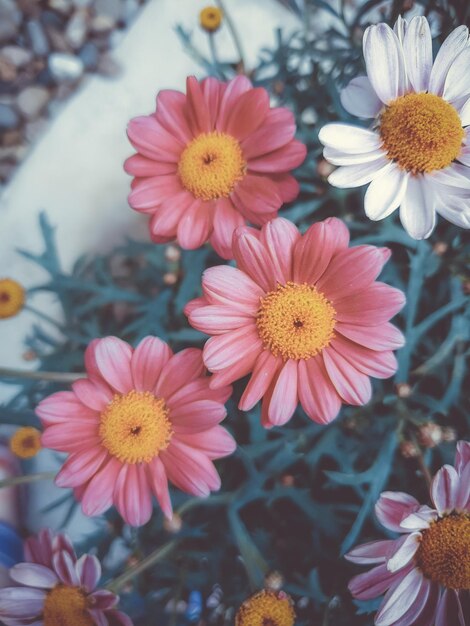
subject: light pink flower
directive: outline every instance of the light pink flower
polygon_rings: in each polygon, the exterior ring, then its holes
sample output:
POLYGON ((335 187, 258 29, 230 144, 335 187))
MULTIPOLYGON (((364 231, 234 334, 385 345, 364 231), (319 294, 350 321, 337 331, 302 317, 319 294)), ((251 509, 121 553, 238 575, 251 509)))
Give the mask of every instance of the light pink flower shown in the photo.
POLYGON ((10 577, 17 586, 0 589, 0 620, 7 626, 41 626, 51 624, 58 624, 78 626, 132 626, 132 621, 128 616, 116 609, 119 597, 107 590, 97 588, 101 573, 101 566, 97 557, 86 553, 78 559, 68 538, 62 534, 55 534, 49 529, 40 532, 37 537, 30 537, 25 544, 25 562, 15 565, 10 571, 10 577))
POLYGON ((209 240, 217 252, 224 258, 231 258, 232 231, 247 221, 260 225, 275 217, 281 205, 294 199, 298 195, 299 185, 289 172, 304 162, 306 147, 294 138, 296 127, 293 114, 286 108, 270 108, 269 95, 264 88, 253 88, 246 76, 238 76, 226 84, 211 77, 199 82, 193 77, 187 78, 187 94, 169 90, 161 91, 157 97, 157 106, 155 114, 134 118, 128 126, 128 137, 138 153, 126 161, 125 170, 135 177, 128 203, 136 210, 151 216, 150 232, 154 242, 163 243, 176 239, 183 248, 195 250, 209 240))
POLYGON ((85 514, 91 516, 100 515, 114 504, 127 523, 136 526, 146 523, 152 515, 151 493, 155 495, 165 515, 172 517, 172 507, 168 487, 168 480, 185 492, 199 496, 208 496, 210 492, 220 488, 220 477, 211 461, 232 453, 236 443, 226 430, 219 425, 226 415, 224 404, 232 392, 226 384, 216 390, 210 389, 199 349, 189 348, 174 355, 166 343, 155 337, 143 338, 135 350, 116 336, 93 340, 85 352, 85 366, 89 377, 73 382, 72 391, 56 393, 44 399, 36 408, 45 430, 42 439, 43 446, 70 454, 56 478, 57 486, 73 488, 85 514))
POLYGON ((203 297, 188 303, 186 312, 193 327, 213 336, 204 346, 203 357, 207 368, 214 373, 210 385, 215 389, 251 373, 251 378, 242 396, 239 407, 248 411, 263 397, 262 419, 264 426, 280 426, 291 418, 299 401, 311 419, 325 424, 336 417, 342 403, 361 405, 369 401, 371 394, 370 376, 386 379, 396 371, 397 364, 392 350, 401 347, 404 340, 400 331, 387 322, 404 305, 404 294, 400 291, 375 280, 391 254, 388 249, 365 245, 349 248, 349 231, 341 220, 331 218, 315 224, 302 236, 294 224, 278 217, 262 227, 261 231, 241 226, 234 235, 233 250, 238 267, 218 266, 205 270, 202 281, 203 297))
POLYGON ((370 542, 357 547, 345 557, 356 564, 374 564, 373 569, 352 579, 349 588, 354 597, 365 601, 386 593, 375 619, 376 626, 470 626, 470 442, 459 441, 454 467, 445 464, 438 472, 433 480, 430 492, 433 508, 421 504, 410 495, 398 492, 383 492, 376 506, 376 515, 386 529, 403 534, 399 539, 370 542))

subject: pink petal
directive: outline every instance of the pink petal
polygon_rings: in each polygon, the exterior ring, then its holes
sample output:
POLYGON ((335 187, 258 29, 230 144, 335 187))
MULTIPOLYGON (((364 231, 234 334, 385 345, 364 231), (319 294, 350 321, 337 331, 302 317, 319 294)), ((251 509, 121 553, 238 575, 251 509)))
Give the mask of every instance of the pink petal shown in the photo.
POLYGON ((231 110, 228 114, 225 127, 225 132, 233 136, 240 142, 255 131, 264 122, 269 110, 269 96, 267 91, 263 88, 253 88, 243 94, 239 97, 231 110))
POLYGON ((282 206, 282 198, 277 185, 268 178, 254 174, 247 173, 244 177, 236 186, 231 195, 232 201, 241 214, 249 219, 249 215, 255 215, 257 218, 256 223, 263 224, 263 215, 275 212, 282 206))
POLYGON ((263 124, 254 132, 249 135, 241 144, 244 156, 248 161, 272 152, 286 145, 293 139, 296 129, 295 120, 292 112, 284 108, 280 108, 271 109, 267 115, 263 124))
POLYGON ((209 133, 212 129, 209 111, 200 86, 196 78, 192 76, 187 78, 186 88, 187 86, 187 112, 190 129, 194 135, 201 133, 209 133))
POLYGON ((363 245, 341 251, 334 257, 317 283, 318 289, 325 294, 328 299, 334 302, 339 299, 344 298, 369 287, 377 277, 391 254, 389 249, 363 245))
POLYGON ((255 327, 245 326, 234 331, 228 332, 222 335, 212 337, 206 342, 203 352, 203 357, 206 367, 212 372, 217 372, 244 360, 257 353, 262 349, 262 342, 255 327))
POLYGON ((229 266, 215 266, 204 271, 202 279, 202 286, 204 294, 210 304, 216 304, 227 305, 251 313, 256 314, 260 305, 260 299, 264 294, 262 288, 244 272, 239 269, 229 266))
POLYGON ((177 229, 177 234, 178 242, 182 248, 190 250, 196 249, 200 247, 208 240, 212 230, 214 207, 214 203, 201 201, 200 199, 195 199, 191 205, 186 210, 179 221, 177 229))
POLYGON ((153 116, 141 116, 130 120, 127 130, 128 137, 135 149, 145 157, 159 161, 177 163, 181 153, 184 148, 184 144, 173 135, 166 130, 153 116))
POLYGON ((395 532, 401 533, 406 532, 400 525, 403 519, 412 513, 418 510, 420 506, 419 502, 415 498, 408 494, 401 492, 392 492, 388 491, 381 493, 380 497, 375 506, 375 513, 380 523, 386 528, 395 532))
POLYGON ((130 525, 136 527, 141 526, 148 522, 152 514, 152 506, 150 494, 150 488, 147 480, 146 469, 146 465, 129 464, 122 466, 116 480, 114 494, 114 499, 116 507, 123 518, 130 525))
POLYGON ((214 390, 218 390, 247 375, 252 371, 258 354, 257 349, 234 364, 214 373, 210 378, 210 387, 214 390))
POLYGON ((146 467, 148 481, 165 517, 171 519, 173 514, 172 505, 168 487, 168 480, 163 463, 157 455, 146 467))
POLYGON ((270 179, 276 184, 279 192, 281 196, 283 203, 287 203, 291 202, 296 199, 299 194, 300 190, 300 185, 297 179, 293 176, 289 174, 277 174, 273 175, 270 175, 270 179))
POLYGON ((297 242, 300 238, 300 234, 296 226, 291 222, 283 218, 277 218, 267 223, 262 229, 260 238, 260 242, 265 248, 270 258, 276 282, 283 284, 291 280, 292 275, 293 253, 294 248, 297 242))
MULTIPOLYGON (((419 614, 413 622, 412 621, 413 626, 429 626, 429 624, 435 624, 435 615, 440 599, 440 586, 436 583, 431 583, 431 585, 426 603, 419 614)), ((397 626, 405 626, 405 624, 401 624, 398 621, 397 626)))
POLYGON ((197 433, 210 428, 220 423, 226 416, 226 410, 223 404, 212 400, 200 400, 189 402, 172 409, 170 415, 170 419, 176 434, 186 434, 197 433))
MULTIPOLYGON (((46 427, 56 424, 60 425, 71 420, 77 423, 82 423, 90 419, 90 424, 97 420, 98 416, 96 412, 83 404, 72 391, 57 392, 43 399, 36 408, 36 413, 40 419, 43 426, 46 427)), ((99 404, 104 408, 105 404, 99 404)), ((112 396, 110 393, 109 397, 111 400, 112 396)))
POLYGON ((110 508, 113 504, 114 487, 122 464, 117 458, 110 457, 97 473, 92 477, 86 486, 81 499, 82 509, 85 515, 90 516, 97 516, 102 514, 110 508))
POLYGON ((99 446, 100 442, 99 433, 99 422, 97 418, 89 423, 85 419, 81 422, 73 420, 69 422, 48 426, 41 436, 41 446, 64 452, 78 452, 85 448, 99 446))
POLYGON ((357 564, 385 563, 387 557, 397 542, 394 540, 382 540, 380 541, 372 541, 358 546, 345 555, 345 558, 350 561, 357 564))
POLYGON ((89 593, 95 589, 101 577, 101 565, 99 560, 96 556, 88 554, 83 554, 77 561, 75 567, 81 586, 89 593))
POLYGON ((210 305, 198 308, 194 310, 190 317, 190 323, 196 329, 204 333, 211 335, 218 335, 247 326, 254 326, 254 319, 252 314, 234 308, 229 306, 219 305, 210 305))
POLYGON ((468 511, 470 508, 470 463, 468 463, 461 472, 460 476, 459 485, 455 505, 456 510, 461 511, 468 511))
POLYGON ((164 465, 169 480, 176 486, 183 491, 190 494, 204 497, 209 495, 211 491, 219 490, 220 486, 220 478, 212 462, 201 452, 190 447, 174 438, 167 449, 159 455, 164 465))
POLYGON ((409 572, 390 594, 388 598, 386 597, 383 605, 376 616, 375 620, 376 626, 390 626, 403 616, 414 603, 416 600, 421 587, 423 575, 418 569, 414 569, 409 572))
POLYGON ((341 322, 337 322, 335 326, 335 331, 354 342, 372 350, 380 351, 387 350, 395 350, 400 348, 405 344, 405 339, 401 331, 392 324, 387 323, 377 326, 360 326, 341 322))
POLYGON ((383 351, 381 352, 370 350, 352 342, 338 334, 332 340, 330 345, 340 354, 353 366, 362 373, 377 378, 388 378, 394 375, 398 366, 395 356, 392 351, 383 351))
POLYGON ((182 386, 170 396, 166 400, 167 406, 172 410, 195 401, 206 400, 215 401, 224 404, 228 399, 232 392, 232 388, 228 386, 215 390, 209 388, 210 378, 206 376, 203 376, 182 386))
POLYGON ((104 589, 101 589, 96 591, 90 595, 90 599, 95 610, 104 611, 110 609, 114 607, 118 604, 119 600, 118 596, 104 589))
POLYGON ((229 198, 219 198, 215 204, 213 219, 213 232, 209 241, 219 256, 225 259, 233 259, 232 246, 233 233, 239 226, 243 225, 245 221, 243 217, 235 208, 232 202, 229 198))
POLYGON ((53 563, 55 571, 63 583, 68 586, 79 586, 80 582, 75 569, 76 560, 67 552, 61 551, 53 554, 53 563))
POLYGON ((286 172, 296 168, 304 161, 307 152, 304 144, 297 140, 293 140, 280 148, 271 152, 249 160, 248 167, 250 170, 262 173, 269 173, 286 172))
POLYGON ((25 587, 0 588, 0 620, 9 619, 11 624, 21 624, 21 622, 13 622, 13 619, 27 620, 26 624, 31 623, 28 621, 37 618, 42 614, 46 593, 42 590, 25 587))
POLYGON ((391 573, 387 568, 386 564, 382 564, 365 573, 356 576, 352 578, 348 586, 351 593, 355 598, 362 600, 369 600, 381 595, 396 582, 402 579, 404 574, 402 571, 391 573))
POLYGON ((177 172, 177 164, 173 162, 173 163, 157 161, 148 158, 139 154, 135 154, 127 159, 124 163, 124 170, 130 175, 141 178, 148 177, 153 177, 171 174, 176 176, 177 172))
POLYGON ((372 326, 377 326, 389 321, 405 304, 405 295, 399 290, 380 282, 376 282, 363 291, 349 296, 335 302, 334 305, 336 312, 336 319, 347 324, 352 324, 365 327, 372 326))
POLYGON ((203 453, 211 460, 221 458, 232 454, 236 448, 236 442, 226 429, 218 425, 201 432, 183 434, 178 433, 177 438, 189 447, 197 449, 203 453))
POLYGON ((209 303, 206 299, 205 297, 198 297, 200 298, 195 298, 191 300, 185 305, 184 310, 185 315, 189 317, 192 312, 196 310, 200 307, 203 306, 207 306, 209 303))
POLYGON ((56 485, 60 487, 76 487, 86 482, 98 471, 108 454, 104 448, 100 447, 90 448, 70 455, 55 478, 56 485))
POLYGON ((220 103, 219 114, 216 123, 216 128, 218 131, 225 132, 227 121, 231 112, 237 101, 244 93, 249 91, 253 86, 247 77, 240 75, 231 80, 227 84, 220 103))
POLYGON ((256 360, 251 377, 239 402, 239 408, 244 411, 249 411, 263 397, 273 380, 273 378, 279 370, 283 362, 280 357, 276 357, 268 350, 262 350, 256 360))
MULTIPOLYGON (((421 623, 418 618, 425 615, 429 600, 431 595, 434 596, 435 592, 434 585, 431 581, 423 577, 420 582, 420 587, 416 599, 409 608, 402 616, 400 619, 394 622, 394 626, 417 626, 421 623)), ((425 622, 428 626, 429 622, 425 622)), ((433 601, 431 597, 431 602, 433 601)))
POLYGON ((104 410, 109 403, 113 398, 113 392, 109 386, 103 381, 87 379, 79 379, 72 384, 73 393, 79 401, 83 405, 93 410, 96 420, 96 411, 100 412, 104 410))
POLYGON ((387 561, 387 567, 389 571, 394 572, 401 569, 411 561, 419 548, 421 537, 422 536, 420 532, 415 532, 406 536, 405 540, 401 544, 400 546, 387 561))
POLYGON ((25 558, 28 562, 35 563, 46 566, 50 569, 52 566, 52 545, 54 536, 51 529, 41 529, 37 536, 30 536, 24 543, 24 554, 25 558))
POLYGON ((142 211, 156 207, 166 200, 174 200, 174 197, 182 192, 183 188, 179 179, 175 174, 170 174, 166 175, 162 175, 136 179, 136 182, 128 198, 129 203, 132 208, 142 211))
POLYGON ((239 268, 246 274, 266 292, 268 292, 276 288, 276 283, 274 277, 274 270, 270 256, 265 246, 251 233, 251 229, 241 227, 234 233, 233 244, 233 252, 239 268))
POLYGON ((131 371, 133 379, 134 388, 138 391, 151 391, 155 386, 164 366, 169 360, 173 354, 169 346, 163 341, 156 337, 148 336, 142 339, 134 351, 131 358, 131 371))
POLYGON ((158 122, 172 135, 178 139, 180 143, 185 144, 189 143, 193 137, 186 118, 186 97, 183 93, 173 90, 161 90, 157 96, 157 106, 155 116, 158 122))
POLYGON ((339 395, 349 404, 360 406, 366 404, 371 399, 371 384, 368 376, 358 371, 340 354, 331 346, 323 350, 322 355, 325 367, 329 377, 339 395))
POLYGON ((340 251, 347 248, 349 240, 349 232, 344 222, 336 218, 332 218, 314 224, 310 227, 297 243, 294 250, 293 271, 293 278, 294 282, 314 284, 320 279, 330 263, 332 258, 340 251))
POLYGON ((455 509, 456 505, 459 488, 459 477, 455 468, 449 465, 445 465, 435 474, 431 487, 431 496, 434 504, 439 514, 449 513, 455 509))
POLYGON ((464 468, 470 461, 470 442, 461 440, 457 444, 455 462, 455 467, 458 472, 462 472, 464 468))
POLYGON ((201 85, 204 99, 209 112, 209 116, 211 124, 211 130, 215 130, 215 124, 218 117, 220 104, 225 88, 225 84, 212 77, 208 77, 202 80, 201 85))
POLYGON ((194 201, 193 195, 185 190, 182 190, 169 199, 162 202, 158 208, 152 209, 152 216, 150 221, 149 228, 152 239, 157 242, 163 239, 173 240, 176 236, 178 225, 181 218, 194 201))
POLYGON ((338 415, 342 402, 327 373, 321 358, 311 358, 311 359, 299 361, 299 382, 298 389, 300 402, 304 410, 311 419, 318 423, 323 424, 329 423, 338 415))
POLYGON ((429 528, 430 524, 437 520, 438 514, 436 510, 432 509, 426 505, 421 505, 417 511, 411 513, 405 517, 403 519, 400 523, 400 527, 408 532, 413 531, 420 531, 429 528))
POLYGON ((94 356, 97 368, 106 382, 119 393, 126 393, 132 390, 133 384, 130 368, 130 363, 132 355, 132 349, 127 343, 116 337, 104 337, 94 345, 94 356))
MULTIPOLYGON (((34 563, 19 563, 11 568, 9 571, 10 578, 21 585, 43 589, 49 589, 55 586, 60 581, 56 575, 50 568, 40 564, 34 563)), ((0 613, 2 608, 0 604, 0 613)))
POLYGON ((459 600, 459 596, 457 591, 452 589, 445 589, 441 597, 437 610, 435 621, 435 626, 469 626, 463 613, 461 604, 459 600))
POLYGON ((182 386, 203 375, 205 370, 201 350, 194 348, 187 348, 172 356, 168 362, 164 365, 159 379, 155 388, 155 392, 157 396, 169 397, 182 386))
POLYGON ((269 406, 268 415, 270 423, 275 426, 283 425, 290 420, 296 409, 298 402, 298 366, 297 361, 289 359, 282 367, 277 377, 269 406))

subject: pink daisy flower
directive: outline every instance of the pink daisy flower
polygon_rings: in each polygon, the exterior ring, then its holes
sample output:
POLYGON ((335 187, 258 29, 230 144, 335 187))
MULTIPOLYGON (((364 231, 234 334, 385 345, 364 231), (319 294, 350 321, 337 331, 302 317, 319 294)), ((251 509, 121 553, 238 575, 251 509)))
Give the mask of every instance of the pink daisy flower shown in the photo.
POLYGON ((376 506, 376 514, 381 524, 391 531, 403 533, 400 539, 369 542, 353 549, 346 558, 357 564, 375 564, 373 569, 352 579, 349 588, 355 598, 369 600, 386 593, 375 619, 376 626, 469 626, 470 618, 470 442, 459 441, 454 466, 444 465, 434 477, 430 492, 433 508, 419 503, 414 497, 402 492, 383 492, 376 506))
POLYGON ((163 243, 176 239, 184 249, 196 249, 209 240, 220 256, 231 259, 232 232, 247 221, 260 225, 275 217, 282 204, 298 196, 299 184, 288 172, 302 164, 306 154, 306 147, 294 138, 296 126, 293 114, 286 108, 270 108, 268 92, 262 88, 254 88, 246 76, 238 76, 226 84, 211 77, 199 82, 193 77, 187 78, 187 94, 171 90, 161 91, 157 97, 157 106, 155 114, 133 118, 128 127, 128 137, 138 153, 126 160, 125 170, 134 177, 128 203, 136 210, 151 215, 150 232, 154 242, 163 243))
POLYGON ((168 480, 186 493, 203 497, 220 488, 220 477, 211 461, 233 453, 236 444, 229 433, 219 425, 226 415, 224 404, 231 393, 231 387, 224 385, 215 390, 210 389, 200 350, 189 348, 174 355, 166 343, 155 337, 143 338, 135 350, 125 342, 115 337, 93 340, 85 352, 85 365, 88 377, 74 382, 71 391, 57 392, 40 402, 36 410, 45 429, 42 439, 43 446, 70 454, 56 478, 57 486, 73 488, 85 514, 91 516, 100 515, 114 504, 127 523, 134 526, 145 524, 152 515, 151 493, 155 495, 165 516, 172 517, 172 507, 168 487, 168 480))
POLYGON ((96 588, 101 576, 101 566, 97 557, 86 553, 78 559, 68 538, 62 534, 55 534, 49 529, 40 532, 37 537, 31 537, 25 543, 25 562, 15 565, 10 571, 10 578, 18 586, 0 589, 0 620, 7 626, 50 626, 54 625, 69 626, 132 626, 132 621, 127 615, 115 609, 120 598, 109 591, 96 588))
POLYGON ((218 266, 205 270, 202 281, 203 297, 188 303, 186 313, 193 328, 214 336, 207 341, 203 353, 204 362, 213 375, 210 386, 214 389, 252 373, 239 405, 240 409, 249 410, 263 397, 262 419, 264 426, 280 426, 291 418, 299 401, 311 419, 325 424, 336 417, 343 402, 359 406, 369 401, 371 394, 370 376, 387 379, 398 367, 392 350, 403 345, 403 334, 387 321, 404 305, 404 293, 375 280, 391 254, 388 249, 365 245, 349 248, 349 231, 341 220, 331 218, 315 224, 302 236, 294 224, 283 218, 276 218, 258 230, 240 227, 233 236, 233 251, 238 267, 218 266))

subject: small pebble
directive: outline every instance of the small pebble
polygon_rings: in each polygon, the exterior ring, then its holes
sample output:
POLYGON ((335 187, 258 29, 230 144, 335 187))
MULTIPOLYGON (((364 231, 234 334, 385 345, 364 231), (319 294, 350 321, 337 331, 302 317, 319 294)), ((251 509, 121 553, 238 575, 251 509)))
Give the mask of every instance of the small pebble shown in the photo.
POLYGON ((103 15, 97 15, 92 19, 90 23, 91 29, 94 33, 102 33, 111 31, 115 26, 115 20, 111 16, 103 15))
POLYGON ((0 43, 15 38, 17 31, 22 19, 22 14, 17 7, 13 0, 0 0, 0 43))
POLYGON ((30 86, 22 90, 18 96, 17 103, 18 108, 25 118, 29 120, 33 120, 37 118, 39 114, 43 111, 49 100, 50 96, 48 89, 40 86, 30 86))
POLYGON ((48 125, 48 121, 42 117, 26 124, 25 129, 25 135, 27 140, 31 143, 37 140, 45 131, 48 125))
POLYGON ((71 1, 72 0, 49 0, 48 4, 50 8, 54 9, 54 10, 64 14, 68 14, 72 9, 73 5, 71 1))
POLYGON ((7 130, 16 128, 20 124, 20 119, 18 113, 11 106, 4 104, 0 104, 0 130, 7 130))
POLYGON ((49 52, 49 43, 46 35, 42 26, 38 20, 30 20, 26 26, 27 31, 31 44, 32 48, 36 55, 41 56, 46 56, 49 52))
POLYGON ((3 47, 0 52, 0 57, 5 59, 18 68, 24 67, 26 65, 33 59, 33 55, 30 50, 28 50, 19 46, 12 45, 8 45, 3 47))
POLYGON ((87 42, 83 47, 79 53, 79 56, 82 61, 84 65, 86 70, 95 70, 98 64, 99 58, 99 52, 95 44, 91 42, 87 42))
POLYGON ((49 56, 49 69, 53 77, 59 82, 76 82, 82 75, 84 70, 84 66, 81 59, 71 54, 63 53, 54 53, 49 56))
POLYGON ((68 44, 74 49, 81 48, 85 41, 88 29, 87 16, 83 11, 78 11, 70 18, 65 31, 65 38, 68 44))
POLYGON ((95 13, 98 15, 104 15, 112 18, 114 22, 118 22, 123 16, 124 9, 123 4, 121 0, 96 0, 94 5, 95 13))
POLYGON ((17 69, 11 62, 4 58, 0 56, 0 81, 7 82, 12 82, 16 79, 17 73, 17 69))

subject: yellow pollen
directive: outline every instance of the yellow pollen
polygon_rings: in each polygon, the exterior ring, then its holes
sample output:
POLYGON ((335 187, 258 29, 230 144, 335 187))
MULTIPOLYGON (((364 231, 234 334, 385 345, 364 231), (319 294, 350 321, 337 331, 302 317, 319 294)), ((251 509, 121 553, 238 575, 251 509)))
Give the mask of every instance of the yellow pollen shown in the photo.
POLYGON ((11 438, 9 444, 10 450, 18 457, 22 459, 26 459, 34 457, 41 449, 41 434, 36 428, 30 427, 24 427, 18 429, 11 438))
POLYGON ((122 462, 132 464, 144 462, 148 463, 161 451, 167 448, 173 433, 170 420, 168 419, 169 411, 163 399, 155 397, 151 392, 139 392, 134 390, 124 395, 116 395, 101 414, 99 432, 102 443, 112 455, 122 462))
POLYGON ((201 134, 192 140, 186 147, 181 155, 178 167, 178 172, 183 186, 197 198, 207 201, 223 197, 228 197, 238 182, 244 177, 246 170, 246 165, 240 145, 235 138, 227 134, 215 131, 215 132, 201 134))
POLYGON ((397 162, 401 169, 408 171, 414 174, 427 173, 447 167, 460 155, 464 133, 460 118, 455 108, 441 97, 427 93, 411 93, 400 97, 390 103, 381 114, 379 130, 388 158, 397 162))
POLYGON ((94 621, 87 610, 89 605, 85 593, 80 589, 76 587, 70 587, 59 584, 47 593, 44 604, 43 615, 43 622, 44 626, 93 626, 94 621))
POLYGON ((16 315, 23 307, 25 299, 25 292, 22 286, 17 281, 6 278, 4 279, 0 279, 0 319, 12 317, 16 315))
POLYGON ((299 360, 313 357, 326 347, 334 336, 335 318, 335 310, 330 302, 314 286, 289 282, 285 285, 280 285, 261 299, 261 304, 257 316, 257 327, 259 335, 266 347, 276 356, 281 355, 284 360, 292 359, 299 360))
POLYGON ((416 556, 418 564, 422 571, 424 576, 448 588, 470 590, 470 514, 451 514, 431 524, 430 528, 422 531, 421 543, 416 556))
POLYGON ((222 22, 223 14, 222 10, 215 6, 207 6, 201 10, 199 17, 201 27, 208 32, 212 33, 218 30, 222 22))
POLYGON ((242 604, 236 616, 235 626, 293 626, 296 617, 291 598, 285 593, 281 591, 277 592, 268 590, 262 590, 249 598, 242 604))

